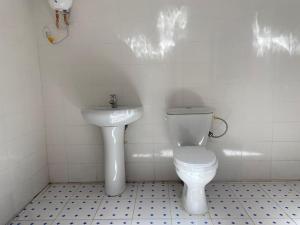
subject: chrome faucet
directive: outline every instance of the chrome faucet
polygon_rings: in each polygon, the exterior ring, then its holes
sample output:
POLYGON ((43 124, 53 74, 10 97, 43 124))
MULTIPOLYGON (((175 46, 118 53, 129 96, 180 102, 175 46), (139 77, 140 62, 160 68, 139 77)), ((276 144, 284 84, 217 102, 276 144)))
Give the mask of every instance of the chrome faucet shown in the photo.
POLYGON ((117 95, 116 94, 111 94, 110 97, 109 105, 110 104, 112 108, 117 108, 117 95))

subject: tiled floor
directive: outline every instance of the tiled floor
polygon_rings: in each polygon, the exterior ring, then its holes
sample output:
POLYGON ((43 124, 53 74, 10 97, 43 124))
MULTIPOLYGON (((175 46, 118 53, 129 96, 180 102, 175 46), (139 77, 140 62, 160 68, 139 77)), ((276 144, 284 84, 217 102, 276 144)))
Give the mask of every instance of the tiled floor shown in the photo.
POLYGON ((181 183, 171 182, 159 182, 131 183, 127 184, 127 189, 121 196, 113 197, 105 196, 104 188, 103 184, 55 184, 51 185, 31 202, 10 224, 15 225, 131 225, 205 225, 227 225, 231 224, 240 225, 246 224, 251 225, 283 225, 288 224, 293 225, 300 224, 300 180, 299 182, 241 183, 212 183, 207 186, 207 195, 209 207, 209 212, 204 215, 190 215, 183 210, 179 199, 182 187, 181 183))

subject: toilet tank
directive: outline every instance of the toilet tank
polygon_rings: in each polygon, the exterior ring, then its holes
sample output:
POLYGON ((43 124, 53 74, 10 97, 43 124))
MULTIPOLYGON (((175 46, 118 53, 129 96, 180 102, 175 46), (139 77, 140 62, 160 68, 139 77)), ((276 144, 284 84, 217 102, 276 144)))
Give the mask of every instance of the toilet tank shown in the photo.
POLYGON ((202 146, 206 144, 209 132, 211 125, 213 113, 212 109, 208 107, 192 107, 188 108, 171 108, 167 110, 167 118, 169 137, 172 144, 176 146, 202 146))

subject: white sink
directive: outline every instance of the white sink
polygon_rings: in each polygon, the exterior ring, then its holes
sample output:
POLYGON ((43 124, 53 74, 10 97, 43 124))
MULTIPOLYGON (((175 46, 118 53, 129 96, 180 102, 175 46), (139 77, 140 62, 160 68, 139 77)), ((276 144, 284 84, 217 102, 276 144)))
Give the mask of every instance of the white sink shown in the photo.
POLYGON ((88 109, 84 109, 82 112, 83 116, 86 120, 88 122, 91 124, 96 125, 100 127, 113 127, 124 126, 133 122, 139 119, 142 115, 142 111, 143 111, 142 107, 134 107, 120 106, 116 108, 108 107, 96 107, 88 109))
POLYGON ((125 166, 124 151, 124 137, 125 125, 132 123, 140 118, 141 118, 143 111, 142 107, 134 107, 120 106, 116 108, 108 107, 94 107, 87 109, 82 109, 82 114, 84 118, 88 123, 101 127, 104 142, 105 160, 105 190, 107 195, 111 196, 115 196, 121 194, 125 190, 126 186, 125 166))

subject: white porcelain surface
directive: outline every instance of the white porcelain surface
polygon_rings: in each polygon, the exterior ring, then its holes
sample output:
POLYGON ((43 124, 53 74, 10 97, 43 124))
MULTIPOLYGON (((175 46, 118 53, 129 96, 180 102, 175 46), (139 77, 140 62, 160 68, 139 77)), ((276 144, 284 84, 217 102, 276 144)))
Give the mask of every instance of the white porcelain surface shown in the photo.
POLYGON ((174 165, 176 169, 176 172, 180 179, 184 182, 184 186, 181 198, 183 207, 189 214, 205 214, 208 209, 206 198, 205 187, 215 176, 218 168, 218 161, 215 153, 206 149, 206 145, 211 125, 213 110, 209 108, 201 107, 203 108, 196 108, 190 107, 188 108, 171 108, 167 110, 167 116, 169 136, 172 144, 174 165))
POLYGON ((126 179, 125 174, 125 168, 124 145, 124 126, 120 127, 102 127, 102 134, 104 138, 105 162, 105 190, 108 195, 113 196, 121 194, 125 190, 126 186, 125 183, 126 179))
POLYGON ((124 126, 133 122, 134 122, 139 119, 142 115, 142 107, 136 107, 118 106, 117 108, 105 107, 98 107, 87 109, 82 110, 83 117, 85 118, 88 123, 99 126, 100 127, 113 127, 124 126))
POLYGON ((211 127, 212 120, 213 114, 213 110, 209 108, 204 107, 200 108, 188 107, 190 108, 170 108, 166 111, 167 115, 168 130, 170 141, 173 146, 194 146, 201 145, 205 146, 207 142, 208 138, 208 133, 211 127))
POLYGON ((208 211, 208 209, 205 191, 205 186, 215 177, 218 166, 217 162, 215 165, 211 166, 205 170, 201 170, 197 172, 192 166, 183 168, 179 165, 175 165, 176 169, 176 172, 179 177, 184 183, 184 187, 182 193, 182 203, 183 207, 187 212, 191 214, 195 214, 199 215, 204 214, 208 211))
POLYGON ((115 196, 121 194, 125 190, 126 186, 125 181, 126 181, 125 170, 124 135, 125 125, 132 123, 139 119, 142 115, 142 107, 134 107, 118 106, 117 108, 105 107, 98 107, 87 109, 82 110, 82 114, 84 118, 88 123, 101 127, 104 144, 104 148, 105 154, 104 153, 105 175, 105 189, 106 193, 110 196, 115 196))

